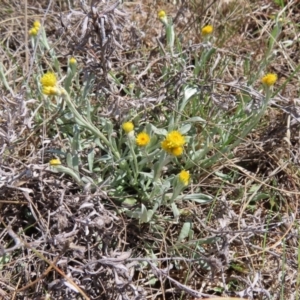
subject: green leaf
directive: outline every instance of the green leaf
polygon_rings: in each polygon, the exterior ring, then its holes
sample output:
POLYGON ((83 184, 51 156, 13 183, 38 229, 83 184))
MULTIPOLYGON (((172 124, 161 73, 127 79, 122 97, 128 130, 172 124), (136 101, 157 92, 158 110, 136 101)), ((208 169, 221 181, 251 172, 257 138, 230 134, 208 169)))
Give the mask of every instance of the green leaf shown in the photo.
POLYGON ((256 193, 261 187, 261 185, 255 184, 253 185, 252 185, 249 191, 249 193, 256 193))
POLYGON ((176 198, 176 202, 178 200, 191 200, 198 203, 208 203, 212 201, 213 201, 213 197, 203 194, 199 193, 197 194, 192 194, 180 196, 176 198), (181 199, 177 199, 180 197, 181 197, 181 199))
POLYGON ((93 148, 88 154, 87 159, 88 157, 88 161, 89 171, 92 172, 93 170, 94 161, 95 153, 93 148))
POLYGON ((221 172, 217 171, 215 173, 216 177, 217 176, 224 180, 229 181, 233 180, 232 179, 232 175, 225 174, 221 172))
POLYGON ((190 232, 191 228, 191 222, 185 222, 183 225, 183 226, 180 232, 179 236, 177 240, 177 242, 182 242, 182 240, 187 239, 185 238, 189 237, 190 232))
POLYGON ((146 206, 142 204, 141 206, 140 221, 139 219, 140 223, 147 223, 148 221, 148 212, 146 207, 144 207, 146 206))
POLYGON ((166 136, 168 132, 167 131, 166 129, 160 129, 156 127, 152 124, 151 123, 151 128, 154 133, 159 135, 163 135, 166 136))
POLYGON ((11 257, 9 254, 6 254, 0 257, 0 270, 3 270, 3 266, 4 268, 6 264, 10 261, 11 257))
POLYGON ((176 222, 178 222, 179 216, 180 216, 180 212, 177 207, 176 203, 172 202, 174 203, 171 203, 171 208, 176 222))
POLYGON ((274 27, 272 31, 271 30, 271 35, 269 39, 269 51, 271 51, 272 50, 274 45, 278 38, 281 31, 282 25, 281 27, 281 23, 277 20, 278 19, 278 15, 276 18, 276 21, 276 22, 274 27))
POLYGON ((196 94, 198 93, 198 89, 193 87, 186 87, 184 90, 184 101, 186 101, 196 94))
POLYGON ((158 282, 158 278, 157 277, 153 277, 151 278, 146 282, 144 284, 145 286, 150 285, 150 286, 154 285, 158 282))
POLYGON ((71 153, 67 153, 66 157, 66 161, 67 165, 69 168, 73 168, 73 163, 72 158, 73 158, 71 153))
POLYGON ((247 274, 246 268, 241 265, 242 264, 235 263, 231 263, 230 266, 231 268, 238 272, 242 273, 247 274))
POLYGON ((78 174, 74 170, 61 165, 57 165, 59 166, 51 166, 50 169, 52 171, 58 173, 60 172, 63 173, 70 175, 77 183, 77 184, 82 185, 82 182, 78 174))
POLYGON ((186 134, 191 128, 191 124, 185 124, 187 125, 182 126, 179 130, 181 134, 186 134))
POLYGON ((146 172, 140 172, 139 174, 145 177, 145 178, 152 179, 154 178, 154 176, 153 172, 148 173, 146 172))
POLYGON ((92 178, 88 176, 85 176, 81 178, 81 181, 84 183, 90 183, 95 184, 93 179, 92 178))
POLYGON ((202 118, 197 116, 198 117, 193 117, 186 120, 185 122, 190 123, 196 122, 205 123, 206 125, 207 121, 203 119, 202 118))
POLYGON ((265 199, 269 199, 270 197, 270 195, 265 193, 261 193, 257 194, 257 195, 253 197, 252 201, 256 201, 265 199))
POLYGON ((136 205, 137 201, 135 198, 126 198, 124 199, 126 200, 122 201, 122 205, 131 207, 132 206, 136 205))

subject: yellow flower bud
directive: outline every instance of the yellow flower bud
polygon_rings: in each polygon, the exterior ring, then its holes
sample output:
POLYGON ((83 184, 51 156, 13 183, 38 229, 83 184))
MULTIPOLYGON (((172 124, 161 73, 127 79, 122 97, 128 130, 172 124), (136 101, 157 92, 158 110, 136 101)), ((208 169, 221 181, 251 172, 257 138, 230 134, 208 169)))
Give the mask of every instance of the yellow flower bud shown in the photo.
POLYGON ((29 31, 29 35, 34 36, 36 36, 38 33, 38 29, 36 27, 32 27, 29 31))
POLYGON ((49 163, 51 166, 61 165, 61 161, 58 159, 51 159, 49 163))
POLYGON ((126 122, 122 124, 122 126, 123 130, 127 133, 129 133, 134 130, 134 124, 131 122, 126 122))
POLYGON ((72 56, 69 60, 69 64, 74 65, 77 63, 76 59, 73 57, 72 56))
POLYGON ((190 175, 188 171, 183 170, 179 173, 178 177, 179 175, 179 179, 181 183, 182 182, 184 185, 188 185, 190 179, 190 175))
POLYGON ((158 17, 161 22, 166 26, 168 25, 168 21, 167 16, 165 12, 165 11, 162 10, 158 12, 158 17))
POLYGON ((166 14, 164 10, 162 10, 158 12, 158 18, 161 19, 166 17, 166 14))
POLYGON ((39 29, 41 27, 41 23, 37 20, 35 22, 34 20, 33 27, 39 29))
POLYGON ((204 27, 203 27, 201 31, 203 36, 207 36, 211 34, 212 33, 214 28, 212 27, 214 26, 208 25, 204 27))

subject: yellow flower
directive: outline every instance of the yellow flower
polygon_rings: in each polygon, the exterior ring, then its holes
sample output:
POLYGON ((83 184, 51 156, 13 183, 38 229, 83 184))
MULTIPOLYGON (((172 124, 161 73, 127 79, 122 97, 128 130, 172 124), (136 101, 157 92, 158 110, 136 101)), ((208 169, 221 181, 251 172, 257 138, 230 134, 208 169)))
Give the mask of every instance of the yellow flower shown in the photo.
POLYGON ((278 77, 277 76, 275 73, 269 73, 265 75, 261 80, 262 83, 267 86, 271 86, 275 84, 277 80, 278 77))
POLYGON ((161 19, 166 17, 166 14, 164 10, 160 10, 158 13, 158 18, 161 19))
POLYGON ((69 64, 74 65, 77 63, 76 59, 73 57, 72 56, 69 60, 69 64))
POLYGON ((49 163, 50 163, 51 166, 61 165, 61 161, 58 159, 51 159, 49 163))
POLYGON ((185 139, 179 131, 172 131, 166 136, 165 140, 161 142, 161 146, 163 150, 172 155, 176 156, 180 156, 183 152, 183 146, 185 143, 185 139))
POLYGON ((185 139, 179 131, 172 131, 167 135, 165 141, 166 139, 166 144, 168 148, 172 148, 181 147, 185 144, 185 139))
POLYGON ((171 148, 171 154, 175 156, 180 156, 183 152, 183 147, 174 147, 176 148, 171 148))
POLYGON ((37 35, 39 30, 41 26, 40 22, 38 21, 34 21, 33 26, 29 31, 29 33, 31 36, 35 36, 37 35))
POLYGON ((42 77, 40 81, 44 89, 45 86, 46 87, 55 87, 57 83, 57 79, 55 74, 52 72, 49 72, 45 73, 42 77))
POLYGON ((179 179, 181 183, 182 182, 184 185, 188 185, 190 179, 190 175, 188 171, 183 170, 179 173, 178 177, 179 175, 179 179))
POLYGON ((158 12, 158 17, 161 22, 165 25, 167 26, 168 25, 168 21, 167 16, 164 10, 162 10, 158 12))
POLYGON ((39 29, 35 27, 32 27, 29 31, 29 35, 34 36, 36 36, 38 33, 39 29))
POLYGON ((178 131, 174 130, 175 131, 172 131, 168 134, 167 135, 164 141, 161 142, 161 146, 163 150, 164 150, 170 154, 175 156, 179 156, 182 154, 183 150, 183 146, 185 143, 185 139, 183 135, 178 131))
POLYGON ((56 76, 53 72, 49 72, 49 71, 43 75, 40 80, 40 82, 42 85, 42 93, 46 95, 60 95, 64 94, 64 89, 60 88, 57 84, 57 80, 56 76))
POLYGON ((214 26, 208 25, 206 26, 204 26, 201 31, 203 36, 206 36, 211 34, 212 33, 214 28, 212 27, 214 26))
POLYGON ((39 29, 41 25, 41 24, 37 19, 35 22, 34 20, 33 27, 39 29))
POLYGON ((136 140, 136 144, 141 147, 143 147, 149 144, 150 140, 150 136, 145 132, 142 132, 138 134, 136 140))
POLYGON ((48 86, 43 86, 42 93, 49 96, 52 95, 61 95, 61 91, 56 87, 48 86))
POLYGON ((168 143, 168 142, 169 141, 165 140, 161 142, 161 146, 163 150, 171 154, 172 148, 169 148, 168 143))
POLYGON ((126 122, 122 124, 122 126, 123 130, 127 133, 129 133, 134 130, 134 124, 131 122, 126 122))

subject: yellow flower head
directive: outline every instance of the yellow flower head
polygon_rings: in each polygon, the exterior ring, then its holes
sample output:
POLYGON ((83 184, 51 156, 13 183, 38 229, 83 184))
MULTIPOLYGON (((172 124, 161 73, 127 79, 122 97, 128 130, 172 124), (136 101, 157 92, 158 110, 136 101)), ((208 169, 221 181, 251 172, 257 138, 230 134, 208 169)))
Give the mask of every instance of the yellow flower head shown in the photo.
POLYGON ((203 36, 207 36, 211 34, 212 33, 214 28, 213 27, 212 25, 206 25, 208 26, 204 26, 201 31, 203 36))
POLYGON ((167 25, 168 22, 167 17, 167 16, 164 10, 160 10, 158 13, 158 17, 161 22, 166 25, 167 25))
POLYGON ((34 20, 33 27, 39 29, 41 27, 41 23, 37 20, 35 22, 34 20))
POLYGON ((39 30, 41 26, 40 22, 38 21, 34 21, 33 26, 29 31, 29 33, 31 36, 35 36, 37 35, 39 30))
POLYGON ((183 146, 185 143, 185 137, 178 131, 171 131, 166 137, 164 141, 162 141, 161 146, 163 150, 172 155, 176 156, 180 156, 183 152, 183 146))
POLYGON ((122 126, 123 130, 127 133, 129 133, 134 130, 134 124, 131 122, 126 122, 122 124, 122 126))
POLYGON ((165 140, 161 142, 161 146, 163 150, 171 154, 172 148, 169 148, 168 143, 168 142, 169 141, 165 140))
POLYGON ((29 35, 34 36, 36 36, 38 33, 39 29, 35 27, 32 27, 29 31, 29 35))
POLYGON ((49 72, 45 73, 42 77, 40 81, 44 89, 45 86, 46 87, 55 87, 57 83, 57 79, 55 74, 52 72, 49 72))
POLYGON ((51 159, 49 163, 50 163, 51 166, 54 166, 61 165, 61 161, 58 159, 51 159))
POLYGON ((179 176, 180 183, 181 181, 185 186, 188 185, 190 179, 190 175, 188 171, 183 170, 179 173, 178 177, 179 176))
POLYGON ((182 155, 183 151, 183 147, 174 147, 176 148, 171 148, 171 154, 175 156, 179 156, 182 155))
POLYGON ((76 59, 73 57, 72 56, 69 60, 69 64, 74 65, 77 63, 76 59))
POLYGON ((172 131, 167 135, 165 141, 166 139, 166 144, 168 148, 172 148, 181 147, 185 144, 185 139, 179 131, 172 131))
POLYGON ((161 19, 166 17, 166 14, 164 10, 160 10, 158 13, 158 18, 161 19))
POLYGON ((141 147, 144 147, 148 145, 150 141, 150 137, 146 132, 142 132, 138 134, 136 140, 136 144, 141 147))
POLYGON ((62 94, 60 89, 56 87, 48 86, 43 86, 42 93, 49 96, 54 95, 60 95, 62 94))
POLYGON ((278 77, 277 76, 275 73, 269 73, 265 75, 261 80, 262 83, 267 86, 271 86, 275 84, 277 80, 278 77))

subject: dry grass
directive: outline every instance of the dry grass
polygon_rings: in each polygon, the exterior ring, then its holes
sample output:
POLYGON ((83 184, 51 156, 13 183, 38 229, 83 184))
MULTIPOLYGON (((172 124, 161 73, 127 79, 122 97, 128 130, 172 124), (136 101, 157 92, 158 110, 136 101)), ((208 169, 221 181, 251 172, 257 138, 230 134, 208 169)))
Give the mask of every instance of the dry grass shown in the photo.
MULTIPOLYGON (((88 5, 81 7, 76 0, 71 11, 65 1, 40 1, 27 1, 27 13, 20 1, 4 1, 1 10, 0 33, 1 37, 0 58, 7 82, 0 87, 0 201, 1 214, 0 237, 0 299, 200 299, 216 297, 238 297, 248 299, 300 299, 299 256, 299 146, 299 56, 299 11, 295 1, 288 1, 283 9, 272 1, 194 1, 175 6, 165 1, 129 1, 119 6, 113 1, 107 4, 98 3, 99 15, 92 14, 88 5), (207 90, 220 110, 226 108, 228 118, 235 112, 232 102, 243 94, 247 83, 255 103, 261 93, 256 74, 261 71, 261 62, 268 48, 273 25, 271 17, 281 11, 283 20, 279 41, 275 45, 268 71, 277 73, 280 81, 266 113, 257 127, 229 153, 223 152, 215 163, 198 165, 194 168, 193 181, 187 194, 198 191, 211 197, 212 202, 201 204, 191 201, 178 202, 181 215, 175 220, 169 207, 162 207, 159 211, 161 217, 152 222, 142 224, 122 212, 123 206, 110 193, 108 181, 95 186, 81 185, 69 175, 54 172, 47 162, 54 156, 73 152, 67 135, 74 136, 68 125, 74 122, 63 110, 48 110, 39 97, 37 90, 38 74, 54 67, 52 51, 56 53, 62 76, 66 75, 69 56, 77 57, 79 74, 78 87, 91 75, 94 82, 90 103, 97 108, 96 116, 105 116, 117 129, 133 110, 138 111, 142 122, 153 122, 164 118, 174 110, 174 98, 179 96, 181 88, 193 79, 190 65, 194 65, 196 54, 202 51, 199 29, 206 24, 214 24, 217 57, 222 62, 212 74, 203 68, 197 77, 208 85, 207 90), (189 63, 181 73, 169 71, 168 78, 162 76, 165 64, 171 59, 159 45, 165 45, 164 31, 156 19, 158 9, 164 9, 173 18, 184 55, 189 63), (34 19, 42 19, 51 48, 37 60, 37 50, 25 36, 34 19), (184 226, 189 226, 193 236, 179 237, 184 226), (102 31, 97 22, 104 14, 102 31), (87 15, 90 19, 88 25, 84 26, 87 15), (127 88, 130 84, 135 88, 130 92, 127 88), (63 115, 65 123, 58 122, 63 115)), ((81 139, 88 141, 80 152, 81 159, 86 161, 92 148, 100 158, 103 150, 85 135, 81 139)), ((89 171, 87 163, 79 166, 80 175, 95 179, 99 175, 89 171)), ((200 141, 203 127, 199 126, 197 137, 200 141)), ((78 106, 84 111, 86 103, 78 101, 78 106)), ((100 169, 106 165, 99 160, 100 169)), ((106 174, 115 171, 112 167, 106 174)))

